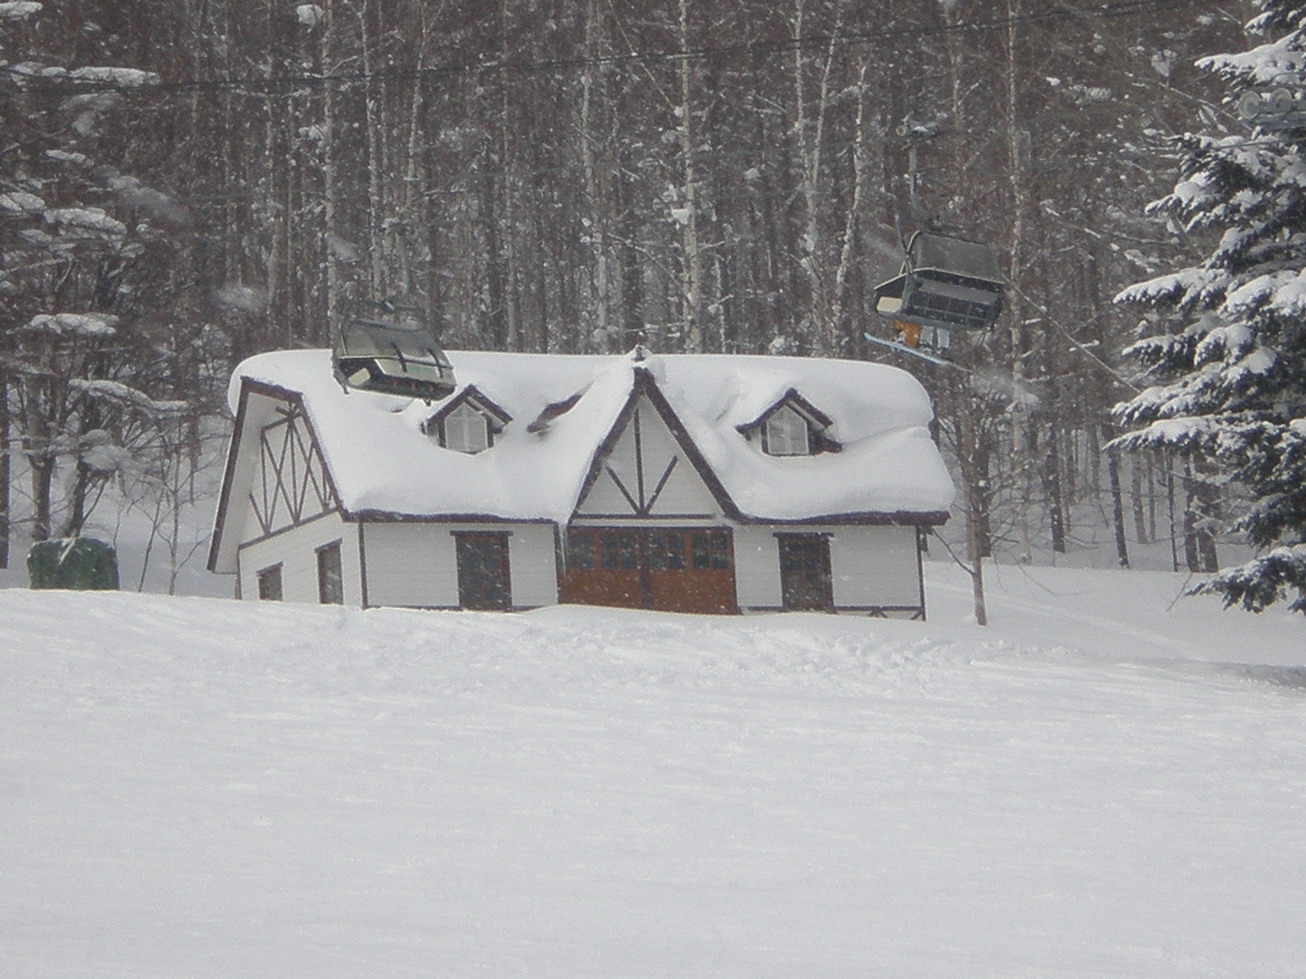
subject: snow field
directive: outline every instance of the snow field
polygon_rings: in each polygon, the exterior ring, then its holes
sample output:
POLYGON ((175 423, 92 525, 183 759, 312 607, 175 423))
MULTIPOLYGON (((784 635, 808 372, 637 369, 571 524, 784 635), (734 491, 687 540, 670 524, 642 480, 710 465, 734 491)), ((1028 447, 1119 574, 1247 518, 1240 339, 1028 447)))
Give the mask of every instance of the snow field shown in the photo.
POLYGON ((1306 939, 1306 674, 1301 622, 1221 613, 1212 602, 1157 603, 1176 576, 1073 571, 991 577, 991 631, 965 625, 965 582, 932 566, 930 624, 809 615, 718 619, 566 607, 519 615, 342 610, 133 595, 0 592, 0 974, 8 976, 1127 976, 1300 977, 1306 939))

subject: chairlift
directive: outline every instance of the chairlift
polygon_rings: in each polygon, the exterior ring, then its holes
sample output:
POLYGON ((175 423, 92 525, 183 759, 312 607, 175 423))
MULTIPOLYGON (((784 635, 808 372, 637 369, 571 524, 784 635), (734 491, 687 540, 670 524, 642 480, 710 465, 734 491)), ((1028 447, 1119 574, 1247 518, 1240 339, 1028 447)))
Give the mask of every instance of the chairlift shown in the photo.
POLYGON ((931 231, 919 231, 913 234, 906 248, 906 256, 899 275, 875 287, 875 306, 877 313, 892 320, 907 348, 921 347, 940 352, 946 349, 954 332, 982 331, 993 327, 1000 312, 1003 298, 1003 280, 997 253, 987 245, 931 231))
POLYGON ((344 388, 405 396, 431 401, 443 399, 454 391, 456 384, 452 366, 436 341, 422 306, 401 301, 356 301, 354 313, 335 335, 333 347, 333 373, 344 388))

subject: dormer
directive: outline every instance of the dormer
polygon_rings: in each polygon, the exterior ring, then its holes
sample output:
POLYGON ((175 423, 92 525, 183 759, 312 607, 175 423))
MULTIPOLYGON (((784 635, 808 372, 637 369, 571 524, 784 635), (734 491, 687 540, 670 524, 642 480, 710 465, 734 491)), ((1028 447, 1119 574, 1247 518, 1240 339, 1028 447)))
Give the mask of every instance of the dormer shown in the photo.
POLYGON ((510 415, 473 386, 468 385, 423 424, 423 431, 438 442, 441 447, 467 454, 475 454, 492 446, 496 438, 512 419, 510 415))
POLYGON ((838 452, 842 448, 841 444, 826 434, 834 421, 791 388, 756 419, 736 428, 749 442, 757 445, 764 454, 780 457, 807 456, 828 452, 838 452))

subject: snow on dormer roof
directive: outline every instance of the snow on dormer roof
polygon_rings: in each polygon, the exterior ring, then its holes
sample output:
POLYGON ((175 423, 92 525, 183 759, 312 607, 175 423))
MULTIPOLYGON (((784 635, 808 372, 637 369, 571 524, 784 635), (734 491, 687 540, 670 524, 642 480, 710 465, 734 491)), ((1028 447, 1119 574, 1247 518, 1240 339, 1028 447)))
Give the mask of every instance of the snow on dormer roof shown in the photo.
POLYGON ((301 400, 343 507, 350 514, 569 521, 598 450, 611 433, 636 387, 637 371, 646 373, 726 495, 724 509, 742 520, 765 522, 811 521, 826 518, 927 515, 937 518, 949 509, 954 488, 927 429, 933 413, 924 388, 905 371, 874 363, 769 356, 701 355, 587 356, 450 351, 460 388, 447 401, 433 404, 387 395, 342 390, 333 378, 328 350, 263 353, 239 365, 229 395, 235 412, 246 380, 287 391, 301 400), (753 422, 792 390, 830 419, 829 434, 843 445, 843 452, 809 457, 768 458, 750 445, 738 429, 753 422), (471 456, 442 448, 423 435, 423 423, 470 386, 512 417, 490 449, 471 456))

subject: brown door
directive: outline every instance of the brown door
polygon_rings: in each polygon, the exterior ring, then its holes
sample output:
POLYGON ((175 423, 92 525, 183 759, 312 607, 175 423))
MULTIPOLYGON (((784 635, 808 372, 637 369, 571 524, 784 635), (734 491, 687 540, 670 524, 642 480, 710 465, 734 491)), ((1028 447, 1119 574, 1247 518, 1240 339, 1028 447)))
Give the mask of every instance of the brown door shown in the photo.
POLYGON ((563 602, 597 605, 638 608, 643 607, 640 562, 640 534, 633 530, 571 530, 568 537, 568 568, 563 580, 560 597, 563 602))
POLYGON ((645 536, 648 558, 649 609, 714 614, 732 613, 736 611, 735 589, 730 531, 726 530, 667 530, 647 532, 645 536))
POLYGON ((783 605, 786 610, 825 610, 832 607, 831 570, 828 538, 821 535, 783 535, 778 537, 783 605))
POLYGON ((726 530, 690 530, 678 529, 638 530, 572 529, 568 536, 568 565, 562 581, 561 600, 565 602, 699 613, 732 613, 737 611, 730 532, 726 530))

